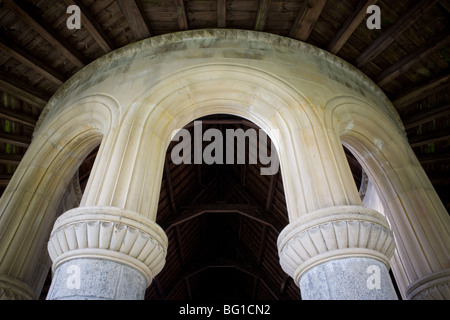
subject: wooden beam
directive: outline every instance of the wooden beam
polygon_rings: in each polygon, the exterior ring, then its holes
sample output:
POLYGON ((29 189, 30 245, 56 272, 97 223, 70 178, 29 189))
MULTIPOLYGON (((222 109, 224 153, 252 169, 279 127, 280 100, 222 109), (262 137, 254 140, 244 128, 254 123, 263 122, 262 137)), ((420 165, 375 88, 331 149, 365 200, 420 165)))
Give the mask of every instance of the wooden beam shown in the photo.
POLYGON ((450 13, 450 3, 448 1, 444 0, 440 0, 439 2, 439 6, 440 6, 449 13, 450 13))
POLYGON ((220 28, 225 28, 226 26, 226 0, 217 0, 217 27, 220 28))
POLYGON ((62 85, 67 79, 67 78, 56 70, 50 67, 39 59, 35 57, 9 39, 0 34, 0 49, 2 50, 19 62, 25 65, 34 71, 39 74, 58 85, 62 85))
POLYGON ((190 284, 189 277, 186 277, 185 280, 187 292, 188 298, 190 300, 192 300, 192 293, 190 284))
POLYGON ((263 31, 265 27, 265 26, 268 16, 271 3, 271 0, 260 0, 259 3, 256 20, 254 29, 257 31, 263 31))
POLYGON ((31 143, 31 138, 23 136, 16 134, 7 133, 3 132, 0 132, 0 142, 9 144, 14 145, 25 148, 28 148, 31 143))
POLYGON ((278 171, 277 173, 272 175, 270 178, 269 188, 266 203, 266 208, 265 206, 266 211, 271 211, 272 207, 273 199, 275 191, 276 188, 275 188, 277 181, 278 175, 278 171))
POLYGON ((434 37, 421 46, 416 50, 405 56, 391 66, 385 70, 374 79, 380 87, 391 81, 397 77, 401 74, 408 70, 414 65, 427 57, 441 48, 445 46, 450 43, 450 36, 447 31, 445 34, 438 35, 434 37))
POLYGON ((25 102, 35 106, 39 108, 43 109, 47 103, 50 97, 46 94, 18 80, 13 79, 9 77, 7 79, 4 75, 0 75, 0 89, 17 98, 25 102))
POLYGON ((431 182, 433 186, 446 186, 450 185, 450 180, 447 178, 441 175, 438 177, 429 177, 430 181, 431 182))
POLYGON ((257 255, 257 263, 260 264, 262 260, 266 242, 266 238, 268 233, 268 229, 267 225, 264 225, 260 236, 259 247, 257 255))
POLYGON ((284 227, 270 215, 261 213, 261 207, 256 205, 244 204, 215 204, 208 204, 196 205, 186 209, 183 214, 167 222, 160 223, 165 226, 163 228, 166 230, 207 213, 236 213, 254 220, 269 226, 278 234, 282 229, 284 227))
POLYGON ((113 43, 106 33, 102 28, 95 17, 91 14, 82 1, 78 0, 63 0, 67 6, 74 5, 78 6, 80 8, 81 16, 82 28, 85 28, 88 32, 94 39, 100 47, 105 53, 111 52, 115 48, 113 43))
POLYGON ((177 250, 177 254, 181 268, 183 268, 185 264, 184 259, 185 261, 184 254, 184 246, 182 245, 180 232, 179 227, 179 225, 176 225, 175 228, 175 237, 177 250))
POLYGON ((399 110, 413 103, 418 100, 444 88, 449 85, 450 74, 447 70, 443 75, 440 75, 431 79, 424 83, 417 85, 410 89, 402 93, 393 99, 393 103, 395 107, 399 110))
POLYGON ((292 28, 289 35, 292 38, 297 39, 303 41, 307 40, 312 30, 324 7, 327 0, 307 0, 304 6, 300 10, 296 18, 292 28))
POLYGON ((148 25, 142 10, 138 1, 134 0, 116 0, 125 18, 128 22, 131 30, 134 36, 136 41, 141 40, 147 38, 151 36, 150 29, 148 25))
POLYGON ((9 183, 12 178, 12 175, 0 175, 0 187, 7 187, 9 183))
POLYGON ((184 1, 182 0, 174 0, 176 5, 177 11, 179 28, 181 31, 186 30, 188 30, 188 25, 185 7, 184 5, 184 1))
POLYGON ((420 0, 413 7, 404 14, 392 25, 376 39, 356 58, 354 63, 357 67, 361 67, 376 57, 383 51, 401 34, 406 30, 420 18, 422 14, 436 4, 437 0, 420 0))
POLYGON ((177 210, 175 202, 173 185, 170 172, 169 163, 167 156, 165 157, 164 174, 166 182, 167 190, 172 211, 175 214, 177 214, 177 210))
POLYGON ((446 140, 450 139, 450 129, 448 128, 443 130, 414 136, 408 139, 411 146, 412 147, 417 147, 422 145, 434 143, 439 141, 446 140))
POLYGON ((8 164, 13 165, 19 165, 22 159, 23 159, 23 155, 13 154, 1 154, 0 157, 0 163, 8 165, 8 164))
POLYGON ((20 2, 20 6, 13 0, 4 0, 7 6, 13 10, 18 16, 28 24, 42 37, 51 44, 59 51, 70 61, 79 68, 83 67, 89 62, 88 59, 65 39, 37 12, 36 8, 24 2, 20 2))
POLYGON ((403 122, 405 129, 409 129, 417 126, 423 123, 425 123, 433 120, 436 119, 442 118, 450 115, 450 104, 446 104, 438 107, 434 107, 429 109, 425 112, 422 112, 418 114, 416 114, 410 117, 403 119, 403 122))
POLYGON ((343 46, 367 15, 367 8, 371 5, 376 4, 378 0, 361 0, 355 10, 347 19, 344 23, 342 27, 329 43, 328 49, 331 53, 336 54, 343 46))
POLYGON ((428 164, 439 163, 443 162, 448 163, 450 162, 450 152, 445 152, 447 153, 435 153, 418 155, 417 157, 421 164, 428 164))
POLYGON ((34 128, 36 123, 37 123, 37 119, 34 118, 28 115, 21 113, 17 113, 9 109, 1 108, 0 109, 0 118, 7 119, 7 120, 16 122, 26 126, 34 128))
MULTIPOLYGON (((251 263, 250 262, 246 265, 242 265, 242 262, 237 261, 233 261, 226 263, 228 264, 222 263, 220 264, 206 261, 201 263, 202 264, 190 262, 187 266, 182 269, 181 274, 177 279, 171 290, 165 297, 165 299, 170 300, 171 295, 176 292, 177 289, 180 284, 185 282, 185 278, 186 279, 210 269, 226 268, 235 269, 247 274, 253 277, 258 278, 260 282, 265 286, 268 292, 272 295, 274 300, 281 300, 281 296, 276 292, 265 282, 265 278, 262 272, 261 267, 251 263)), ((249 258, 252 256, 250 252, 247 256, 249 258)))

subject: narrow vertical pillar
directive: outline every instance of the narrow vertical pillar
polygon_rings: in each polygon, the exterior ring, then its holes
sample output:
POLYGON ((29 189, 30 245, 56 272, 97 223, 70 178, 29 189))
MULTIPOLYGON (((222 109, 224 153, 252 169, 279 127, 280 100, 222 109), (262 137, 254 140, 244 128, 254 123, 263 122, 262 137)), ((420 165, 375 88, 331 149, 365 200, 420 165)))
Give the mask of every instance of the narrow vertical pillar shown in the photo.
POLYGON ((167 238, 163 230, 154 222, 142 217, 135 213, 112 207, 86 207, 71 210, 62 215, 56 222, 48 246, 49 253, 53 263, 53 281, 46 299, 53 300, 135 300, 144 299, 145 290, 150 284, 154 276, 160 272, 164 266, 167 247, 167 238))
POLYGON ((395 246, 392 234, 385 218, 376 211, 358 206, 339 206, 319 210, 308 214, 293 221, 279 234, 278 245, 281 265, 284 271, 290 275, 300 287, 302 299, 309 300, 396 300, 397 296, 389 275, 389 261, 393 254, 395 246))
POLYGON ((168 240, 164 232, 155 222, 166 146, 158 134, 158 128, 151 124, 160 119, 159 109, 149 115, 130 113, 122 125, 114 128, 105 135, 80 204, 79 208, 68 211, 58 218, 53 228, 48 246, 48 250, 53 263, 54 278, 47 299, 79 299, 132 300, 144 298, 145 290, 150 284, 155 275, 159 273, 164 266, 168 240))
POLYGON ((284 271, 292 277, 300 288, 302 299, 327 300, 398 299, 389 275, 389 261, 395 249, 394 239, 387 221, 381 213, 363 207, 349 167, 339 140, 332 131, 328 131, 320 124, 309 126, 304 124, 293 144, 291 162, 284 166, 284 176, 289 176, 285 187, 287 196, 291 197, 296 194, 303 194, 305 205, 288 208, 298 212, 289 212, 290 224, 279 234, 278 243, 280 263, 284 271), (297 180, 290 177, 300 171, 297 180))

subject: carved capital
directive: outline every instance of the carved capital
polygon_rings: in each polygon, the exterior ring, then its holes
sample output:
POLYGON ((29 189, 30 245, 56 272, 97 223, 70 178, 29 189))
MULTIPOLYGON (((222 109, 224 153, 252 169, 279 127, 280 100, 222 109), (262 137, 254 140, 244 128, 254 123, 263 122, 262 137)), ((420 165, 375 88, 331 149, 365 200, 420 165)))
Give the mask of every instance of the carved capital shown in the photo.
POLYGON ((384 216, 376 211, 358 206, 338 206, 324 209, 309 213, 293 221, 280 234, 278 240, 278 248, 281 267, 288 274, 298 283, 302 274, 310 268, 329 260, 348 257, 363 256, 377 259, 382 261, 389 267, 389 261, 394 253, 395 245, 392 233, 384 216))
POLYGON ((450 268, 442 271, 431 274, 417 280, 411 284, 408 288, 406 292, 407 299, 412 300, 450 300, 450 268))
POLYGON ((130 265, 139 270, 148 277, 148 284, 161 271, 165 263, 168 243, 167 237, 162 229, 154 222, 140 216, 136 213, 124 211, 118 208, 106 207, 85 207, 71 210, 60 216, 55 223, 48 245, 49 254, 53 262, 53 269, 57 268, 59 264, 71 259, 80 257, 103 258, 130 265))
POLYGON ((33 294, 29 287, 24 283, 18 280, 7 277, 9 276, 0 275, 0 300, 33 300, 33 294))

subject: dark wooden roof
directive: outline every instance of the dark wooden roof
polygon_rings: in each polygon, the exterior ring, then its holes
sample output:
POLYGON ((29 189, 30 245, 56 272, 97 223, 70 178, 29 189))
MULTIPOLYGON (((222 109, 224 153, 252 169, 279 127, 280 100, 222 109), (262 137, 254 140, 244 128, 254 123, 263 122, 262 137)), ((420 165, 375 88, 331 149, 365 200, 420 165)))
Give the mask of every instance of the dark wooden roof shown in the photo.
MULTIPOLYGON (((233 28, 264 31, 301 40, 329 51, 356 66, 377 83, 393 102, 403 121, 412 147, 447 209, 450 208, 449 82, 450 40, 449 32, 450 0, 421 0, 382 1, 370 0, 213 0, 209 1, 191 0, 60 0, 22 1, 0 0, 0 192, 3 192, 29 145, 36 121, 47 101, 66 80, 88 63, 111 51, 141 39, 175 31, 204 28, 233 28), (74 3, 82 9, 82 29, 69 31, 66 26, 66 8, 74 3), (365 9, 370 4, 377 4, 381 10, 382 24, 380 30, 368 30, 365 23, 367 17, 365 9)), ((166 229, 170 244, 166 267, 156 278, 146 294, 149 299, 227 298, 282 299, 299 299, 298 289, 279 267, 276 245, 277 233, 288 223, 281 176, 259 176, 258 165, 215 166, 187 165, 176 166, 168 160, 164 173, 159 206, 158 222, 166 229)), ((242 120, 218 115, 209 119, 212 126, 247 126, 242 120)), ((95 155, 95 151, 80 168, 80 184, 85 186, 95 155)), ((362 169, 348 152, 348 159, 358 185, 362 169)))

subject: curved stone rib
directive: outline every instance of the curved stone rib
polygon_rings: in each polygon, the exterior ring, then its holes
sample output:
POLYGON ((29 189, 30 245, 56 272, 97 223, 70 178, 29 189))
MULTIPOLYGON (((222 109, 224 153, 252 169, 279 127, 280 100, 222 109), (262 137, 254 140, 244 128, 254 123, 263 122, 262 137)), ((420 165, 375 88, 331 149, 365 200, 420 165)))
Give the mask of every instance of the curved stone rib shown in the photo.
POLYGON ((262 32, 246 30, 220 29, 202 29, 198 30, 191 30, 155 36, 124 47, 111 52, 96 60, 79 71, 61 86, 49 101, 43 110, 36 125, 36 131, 40 128, 50 110, 54 108, 60 99, 68 91, 72 90, 80 83, 89 78, 100 68, 121 59, 125 59, 145 50, 150 54, 157 54, 166 50, 165 46, 184 41, 193 40, 217 39, 218 40, 243 40, 248 46, 248 43, 256 43, 260 45, 264 43, 272 46, 304 53, 315 56, 324 61, 324 65, 329 64, 338 68, 344 73, 351 75, 362 86, 368 87, 388 107, 389 111, 399 124, 402 125, 401 119, 396 112, 394 107, 382 90, 368 77, 355 67, 338 57, 326 51, 306 43, 297 40, 262 32))
POLYGON ((278 241, 278 247, 281 265, 284 271, 295 279, 297 283, 303 273, 310 268, 320 263, 333 259, 354 256, 366 256, 380 260, 389 266, 389 260, 393 255, 395 247, 394 239, 386 220, 381 214, 371 209, 355 206, 339 206, 325 209, 310 213, 294 221, 281 232, 278 241))

